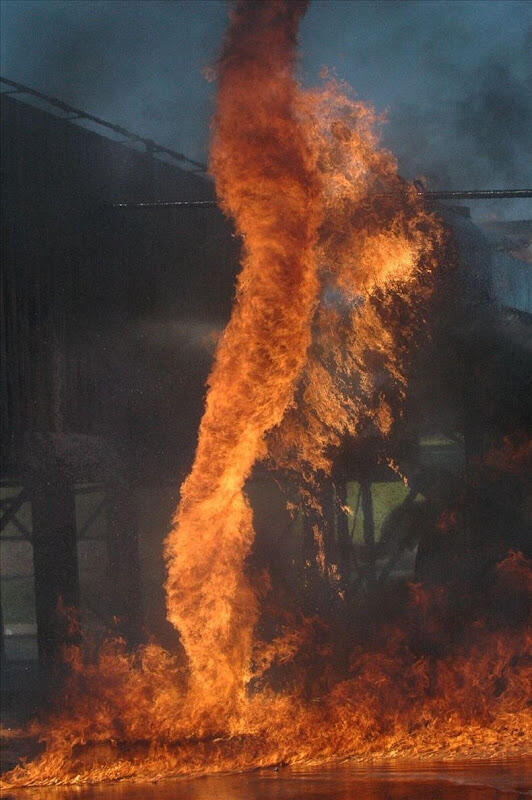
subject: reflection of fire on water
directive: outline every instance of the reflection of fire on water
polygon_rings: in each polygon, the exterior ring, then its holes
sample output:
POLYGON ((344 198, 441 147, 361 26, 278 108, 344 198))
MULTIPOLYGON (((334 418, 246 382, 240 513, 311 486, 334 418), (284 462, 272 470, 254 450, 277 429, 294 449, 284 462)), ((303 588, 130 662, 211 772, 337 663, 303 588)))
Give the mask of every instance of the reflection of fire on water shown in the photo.
MULTIPOLYGON (((470 608, 469 625, 452 623, 463 609, 450 588, 430 590, 412 584, 384 601, 391 621, 358 631, 287 615, 277 627, 279 635, 263 642, 257 634, 261 597, 269 590, 265 578, 252 580, 244 567, 253 541, 252 511, 243 490, 254 464, 263 459, 304 476, 306 493, 316 470, 329 470, 331 449, 369 425, 386 440, 400 414, 405 392, 405 366, 430 301, 431 281, 443 235, 434 217, 425 210, 415 190, 400 181, 392 155, 378 148, 374 112, 349 98, 333 81, 318 91, 303 91, 293 76, 297 27, 307 3, 270 0, 261 3, 241 2, 234 7, 218 70, 219 89, 211 156, 221 207, 232 216, 245 248, 232 318, 217 347, 193 469, 182 487, 180 505, 166 543, 168 617, 179 631, 184 650, 175 655, 151 643, 130 654, 121 642, 107 642, 93 658, 76 647, 65 654, 72 674, 60 698, 63 711, 31 726, 30 732, 41 737, 46 749, 36 760, 9 773, 9 785, 81 782, 195 773, 334 758, 487 756, 523 752, 527 726, 526 636, 522 619, 502 631, 494 613, 481 616, 481 606, 470 608), (400 599, 405 610, 402 621, 392 617, 400 599)), ((489 598, 494 609, 502 596, 522 605, 528 565, 516 552, 499 566, 489 598)))

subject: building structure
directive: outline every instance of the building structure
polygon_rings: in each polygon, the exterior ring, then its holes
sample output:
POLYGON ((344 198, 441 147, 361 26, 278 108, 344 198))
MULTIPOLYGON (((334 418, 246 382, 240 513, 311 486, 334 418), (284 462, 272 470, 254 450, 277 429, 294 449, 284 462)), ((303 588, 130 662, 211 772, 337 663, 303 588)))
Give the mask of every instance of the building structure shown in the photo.
MULTIPOLYGON (((217 335, 230 315, 240 245, 219 210, 210 206, 160 209, 116 207, 115 203, 150 200, 213 200, 213 185, 207 177, 156 158, 154 148, 137 149, 5 94, 2 98, 3 225, 2 392, 1 422, 2 462, 3 657, 10 666, 34 663, 38 652, 44 673, 55 668, 62 645, 77 638, 69 608, 81 619, 81 626, 121 633, 134 645, 148 629, 163 638, 175 635, 164 624, 162 540, 176 503, 179 483, 192 461, 207 376, 217 335)), ((512 351, 508 373, 514 395, 507 410, 509 426, 526 413, 522 373, 523 334, 531 315, 530 265, 512 256, 523 248, 502 252, 499 238, 484 234, 462 210, 441 205, 437 208, 452 230, 458 247, 460 288, 477 308, 497 308, 501 325, 489 340, 477 328, 461 332, 454 344, 471 346, 471 358, 478 364, 496 340, 501 351, 496 370, 512 351)), ((359 476, 351 465, 337 496, 354 508, 350 517, 330 525, 337 553, 349 560, 350 541, 374 549, 389 508, 403 500, 405 492, 394 474, 379 467, 378 474, 359 476)), ((443 426, 447 431, 461 426, 466 443, 426 430, 420 440, 421 464, 445 464, 450 469, 462 466, 465 452, 480 453, 491 425, 485 399, 493 389, 492 367, 484 378, 472 381, 462 421, 449 417, 443 426)), ((263 537, 287 527, 282 498, 274 497, 266 478, 255 484, 256 506, 264 505, 263 537)), ((435 405, 432 417, 446 418, 446 408, 435 405)), ((304 541, 304 529, 289 528, 304 541)))
POLYGON ((139 553, 138 526, 140 496, 144 503, 150 487, 170 486, 173 504, 179 480, 190 464, 203 402, 203 388, 218 331, 228 317, 231 306, 238 245, 220 211, 193 209, 178 218, 172 211, 154 216, 145 211, 125 213, 112 207, 113 201, 150 196, 213 198, 213 185, 205 174, 194 173, 157 158, 152 147, 145 153, 8 95, 3 95, 1 113, 2 185, 2 392, 1 396, 3 611, 3 653, 8 660, 34 658, 38 649, 42 669, 53 668, 62 644, 72 639, 64 608, 81 609, 83 623, 111 627, 134 643, 143 635, 140 558, 153 562, 150 547, 139 553))

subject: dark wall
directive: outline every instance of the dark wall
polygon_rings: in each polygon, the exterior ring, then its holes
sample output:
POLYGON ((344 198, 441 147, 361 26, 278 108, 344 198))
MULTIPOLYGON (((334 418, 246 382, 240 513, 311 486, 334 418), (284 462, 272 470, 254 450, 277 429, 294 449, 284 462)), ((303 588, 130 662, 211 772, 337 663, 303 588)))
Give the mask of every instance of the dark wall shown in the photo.
POLYGON ((2 441, 10 455, 8 468, 16 471, 16 452, 27 431, 60 431, 96 434, 115 439, 133 460, 157 469, 174 469, 190 459, 216 332, 229 316, 239 245, 219 210, 211 208, 161 211, 112 209, 109 201, 149 199, 204 199, 213 197, 212 184, 206 177, 184 171, 7 96, 2 97, 2 151, 2 441))

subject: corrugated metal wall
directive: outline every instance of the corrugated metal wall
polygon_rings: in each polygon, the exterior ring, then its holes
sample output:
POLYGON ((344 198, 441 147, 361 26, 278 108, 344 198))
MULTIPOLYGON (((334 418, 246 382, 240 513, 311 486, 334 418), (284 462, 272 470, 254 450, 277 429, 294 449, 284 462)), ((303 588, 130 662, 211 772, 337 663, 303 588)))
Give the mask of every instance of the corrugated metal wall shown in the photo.
MULTIPOLYGON (((116 408, 116 368, 122 366, 122 373, 136 371, 131 345, 120 341, 137 321, 178 319, 223 320, 229 313, 238 245, 222 215, 215 209, 158 212, 113 210, 105 201, 144 199, 148 197, 197 199, 212 197, 212 186, 205 177, 188 173, 5 95, 2 99, 2 400, 1 428, 3 444, 13 453, 27 431, 51 431, 61 429, 85 433, 107 433, 128 410, 116 408)), ((196 373, 188 363, 190 386, 202 385, 205 369, 202 365, 196 373)), ((135 375, 121 374, 122 387, 134 381, 135 375)), ((138 328, 135 335, 136 346, 143 340, 138 328)), ((150 355, 139 348, 139 362, 150 355)), ((180 358, 179 348, 173 352, 174 362, 180 358)))

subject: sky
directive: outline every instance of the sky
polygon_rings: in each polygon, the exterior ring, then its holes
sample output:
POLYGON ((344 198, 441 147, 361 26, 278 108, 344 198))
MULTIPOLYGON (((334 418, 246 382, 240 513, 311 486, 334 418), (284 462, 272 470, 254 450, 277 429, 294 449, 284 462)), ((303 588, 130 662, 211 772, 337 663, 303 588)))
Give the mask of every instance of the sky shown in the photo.
MULTIPOLYGON (((522 0, 313 0, 300 28, 301 80, 307 86, 319 83, 318 71, 325 66, 350 84, 358 97, 388 114, 382 142, 397 155, 401 174, 408 179, 425 175, 431 188, 528 188, 532 183, 532 2, 522 0)), ((1 75, 30 86, 204 162, 207 155, 214 86, 204 78, 205 69, 216 60, 227 18, 227 4, 222 0, 2 0, 1 5, 1 75)), ((525 201, 507 203, 503 209, 492 201, 477 206, 481 214, 514 217, 532 216, 531 204, 525 201)))

